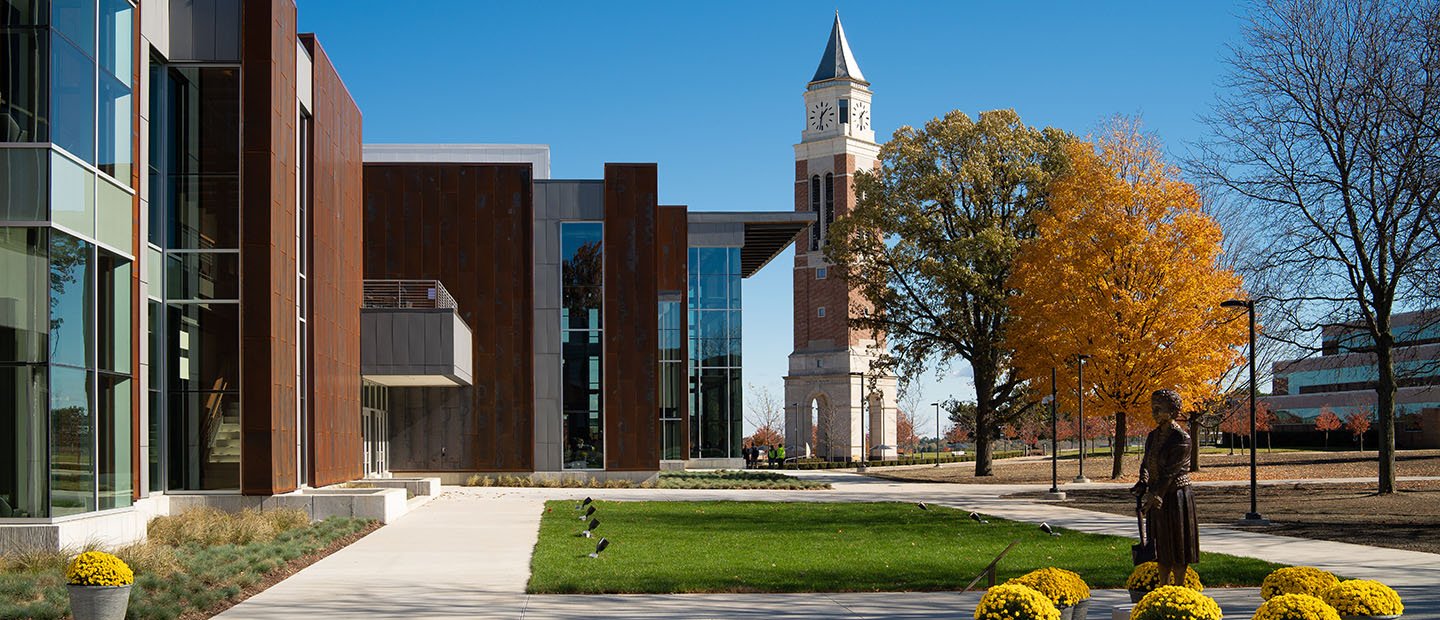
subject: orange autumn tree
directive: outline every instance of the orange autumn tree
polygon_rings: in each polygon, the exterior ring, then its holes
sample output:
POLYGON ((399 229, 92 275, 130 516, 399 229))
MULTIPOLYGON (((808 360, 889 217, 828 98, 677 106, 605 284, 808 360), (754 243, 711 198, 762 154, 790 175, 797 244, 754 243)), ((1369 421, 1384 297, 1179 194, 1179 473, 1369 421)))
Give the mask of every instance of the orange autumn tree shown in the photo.
MULTIPOLYGON (((1005 340, 1014 351, 1014 364, 1029 381, 1048 384, 1052 367, 1062 368, 1072 388, 1060 392, 1061 403, 1075 412, 1077 354, 1089 355, 1084 370, 1085 418, 1113 418, 1114 445, 1124 446, 1131 418, 1148 427, 1150 394, 1157 389, 1177 389, 1187 403, 1212 396, 1217 379, 1236 364, 1247 336, 1245 322, 1220 303, 1241 295, 1241 278, 1220 266, 1222 229, 1201 210, 1201 200, 1192 186, 1178 179, 1178 171, 1163 161, 1158 143, 1140 133, 1134 123, 1116 122, 1094 142, 1076 142, 1066 146, 1073 167, 1052 184, 1050 210, 1037 216, 1037 236, 1022 243, 1011 278, 1013 319, 1005 340)), ((1113 450, 1112 478, 1121 477, 1124 450, 1113 450)))
POLYGON ((1327 405, 1321 407, 1320 412, 1315 421, 1315 429, 1324 433, 1325 450, 1328 449, 1328 433, 1332 431, 1339 430, 1343 425, 1340 419, 1332 409, 1327 405))

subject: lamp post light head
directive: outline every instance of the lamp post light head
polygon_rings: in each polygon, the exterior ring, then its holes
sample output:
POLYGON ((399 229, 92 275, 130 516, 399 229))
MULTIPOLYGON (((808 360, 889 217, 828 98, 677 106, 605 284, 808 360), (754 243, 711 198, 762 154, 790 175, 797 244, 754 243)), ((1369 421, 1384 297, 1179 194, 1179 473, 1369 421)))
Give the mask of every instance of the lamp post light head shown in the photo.
POLYGON ((1221 307, 1240 308, 1244 308, 1248 309, 1253 307, 1253 300, 1230 299, 1221 303, 1221 307))

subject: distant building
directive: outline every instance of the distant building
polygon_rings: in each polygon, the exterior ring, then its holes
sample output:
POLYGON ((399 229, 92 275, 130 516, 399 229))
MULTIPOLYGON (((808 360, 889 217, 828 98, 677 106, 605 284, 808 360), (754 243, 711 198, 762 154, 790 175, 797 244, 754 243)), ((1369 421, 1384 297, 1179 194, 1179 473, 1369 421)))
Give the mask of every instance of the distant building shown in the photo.
MULTIPOLYGON (((1263 399, 1277 415, 1275 431, 1311 431, 1323 407, 1328 407, 1343 419, 1347 413, 1366 408, 1373 413, 1377 404, 1376 387, 1378 372, 1374 354, 1360 351, 1368 346, 1368 337, 1360 326, 1352 324, 1326 327, 1322 332, 1322 356, 1274 363, 1273 396, 1263 399)), ((1396 341, 1395 360, 1398 387, 1395 406, 1397 418, 1396 445, 1405 448, 1440 448, 1440 308, 1394 315, 1392 319, 1396 341)))

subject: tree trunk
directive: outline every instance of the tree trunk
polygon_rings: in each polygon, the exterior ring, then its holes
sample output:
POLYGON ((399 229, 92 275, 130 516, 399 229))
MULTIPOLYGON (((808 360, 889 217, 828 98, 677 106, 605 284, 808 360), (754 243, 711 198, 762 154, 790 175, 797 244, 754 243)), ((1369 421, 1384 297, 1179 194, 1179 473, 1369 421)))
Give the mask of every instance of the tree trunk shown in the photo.
POLYGON ((1328 431, 1327 431, 1325 432, 1324 433, 1324 449, 1328 451, 1328 431))
POLYGON ((1199 437, 1200 429, 1200 424, 1198 419, 1198 415, 1192 415, 1189 421, 1189 427, 1191 438, 1190 472, 1197 472, 1201 471, 1199 458, 1200 450, 1200 441, 1199 437))
MULTIPOLYGON (((1380 334, 1376 341, 1376 350, 1379 373, 1379 380, 1377 384, 1377 416, 1379 420, 1378 456, 1379 460, 1378 494, 1394 494, 1396 481, 1395 466, 1395 416, 1394 408, 1397 389, 1393 361, 1393 337, 1389 331, 1388 312, 1383 315, 1380 334)), ((1363 453, 1363 433, 1361 443, 1363 453)))
POLYGON ((972 363, 974 374, 974 385, 976 393, 975 434, 976 451, 975 466, 975 477, 992 476, 993 447, 994 405, 993 399, 995 379, 991 368, 980 368, 981 364, 972 363))
POLYGON ((1126 421, 1126 414, 1123 412, 1117 412, 1115 416, 1115 433, 1111 448, 1112 452, 1112 468, 1111 479, 1119 479, 1123 473, 1123 466, 1127 434, 1126 421))

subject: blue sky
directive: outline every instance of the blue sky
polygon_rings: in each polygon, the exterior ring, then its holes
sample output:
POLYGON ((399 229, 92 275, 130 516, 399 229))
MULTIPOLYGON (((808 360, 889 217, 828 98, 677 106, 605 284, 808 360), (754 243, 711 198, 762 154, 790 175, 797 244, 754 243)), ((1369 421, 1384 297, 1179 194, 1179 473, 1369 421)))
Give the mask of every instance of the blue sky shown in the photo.
MULTIPOLYGON (((1198 118, 1213 101, 1226 50, 1238 34, 1243 7, 1229 2, 829 2, 532 2, 299 0, 299 29, 315 32, 363 111, 365 142, 538 143, 551 145, 552 178, 601 178, 604 162, 659 162, 661 203, 689 205, 692 210, 793 210, 793 146, 803 127, 802 92, 824 49, 835 10, 839 9, 852 50, 874 91, 873 124, 882 143, 900 125, 919 125, 954 108, 968 113, 1013 107, 1029 125, 1053 125, 1082 135, 1115 114, 1136 115, 1177 154, 1204 133, 1198 118)), ((745 284, 744 369, 746 381, 780 394, 791 340, 791 255, 789 251, 745 284)), ((921 383, 925 403, 948 396, 971 397, 967 365, 960 361, 945 377, 926 376, 921 383)), ((930 406, 919 410, 920 428, 935 428, 930 406)))

